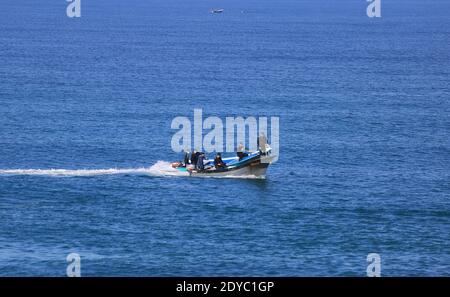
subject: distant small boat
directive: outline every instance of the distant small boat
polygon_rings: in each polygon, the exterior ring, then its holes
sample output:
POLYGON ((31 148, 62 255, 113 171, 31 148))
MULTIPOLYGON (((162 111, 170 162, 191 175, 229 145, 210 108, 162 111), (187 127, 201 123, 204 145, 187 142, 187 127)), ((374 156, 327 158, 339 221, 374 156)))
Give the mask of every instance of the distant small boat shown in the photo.
POLYGON ((210 13, 217 13, 215 14, 220 13, 224 12, 224 9, 214 9, 210 11, 212 12, 210 13))

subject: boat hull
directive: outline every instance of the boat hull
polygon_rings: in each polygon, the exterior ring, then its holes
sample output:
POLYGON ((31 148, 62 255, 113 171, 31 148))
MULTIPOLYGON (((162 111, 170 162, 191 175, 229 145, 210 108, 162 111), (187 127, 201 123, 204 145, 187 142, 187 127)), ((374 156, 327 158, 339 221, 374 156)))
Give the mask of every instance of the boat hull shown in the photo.
POLYGON ((235 168, 227 170, 207 170, 198 172, 194 170, 190 172, 190 176, 199 177, 232 177, 255 178, 265 178, 269 163, 263 163, 257 162, 259 163, 253 163, 239 168, 235 168))
MULTIPOLYGON (((224 160, 227 165, 225 168, 219 169, 213 168, 215 167, 210 165, 214 162, 210 160, 206 164, 207 169, 203 170, 197 170, 192 167, 178 167, 177 169, 191 176, 198 177, 231 177, 254 178, 265 178, 268 167, 271 163, 272 157, 268 155, 262 155, 259 153, 248 156, 241 161, 236 158, 229 158, 224 160)), ((171 166, 176 167, 179 163, 175 163, 171 166)))
POLYGON ((187 175, 197 177, 230 177, 253 178, 265 178, 268 167, 271 164, 274 157, 270 155, 271 150, 270 147, 263 151, 259 150, 252 153, 246 153, 245 156, 225 158, 221 160, 227 165, 222 168, 215 168, 214 164, 214 160, 206 160, 203 165, 204 169, 200 170, 196 169, 194 165, 185 165, 181 162, 172 163, 172 167, 187 175))

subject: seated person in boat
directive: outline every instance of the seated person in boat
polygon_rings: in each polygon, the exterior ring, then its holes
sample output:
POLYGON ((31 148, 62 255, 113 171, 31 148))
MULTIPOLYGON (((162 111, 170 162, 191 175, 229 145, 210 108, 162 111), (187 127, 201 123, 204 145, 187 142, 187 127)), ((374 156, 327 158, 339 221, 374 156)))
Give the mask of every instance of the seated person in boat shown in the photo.
POLYGON ((214 165, 216 169, 226 168, 226 164, 223 161, 221 157, 221 154, 219 153, 218 152, 214 160, 214 165))
POLYGON ((237 156, 239 157, 239 161, 248 156, 248 153, 245 152, 245 149, 243 145, 244 144, 240 144, 237 150, 237 156))

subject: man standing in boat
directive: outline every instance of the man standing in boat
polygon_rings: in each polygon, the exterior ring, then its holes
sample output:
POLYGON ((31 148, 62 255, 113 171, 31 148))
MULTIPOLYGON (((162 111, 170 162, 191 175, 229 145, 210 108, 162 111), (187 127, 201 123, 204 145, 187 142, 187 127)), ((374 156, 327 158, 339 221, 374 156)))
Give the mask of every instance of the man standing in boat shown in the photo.
POLYGON ((196 152, 198 153, 198 157, 196 165, 196 169, 202 171, 200 170, 204 170, 204 166, 205 154, 202 152, 196 152))
POLYGON ((198 151, 194 149, 191 155, 191 164, 193 164, 196 168, 197 166, 198 158, 200 154, 200 152, 198 152, 198 151))

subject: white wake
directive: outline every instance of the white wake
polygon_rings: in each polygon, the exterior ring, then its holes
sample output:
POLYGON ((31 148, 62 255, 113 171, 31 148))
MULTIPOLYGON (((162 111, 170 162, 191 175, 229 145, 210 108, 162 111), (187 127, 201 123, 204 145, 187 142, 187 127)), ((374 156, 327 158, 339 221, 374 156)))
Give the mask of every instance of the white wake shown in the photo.
POLYGON ((89 176, 108 175, 129 174, 159 176, 183 176, 187 174, 184 173, 172 168, 170 162, 160 161, 148 168, 136 168, 122 169, 118 168, 100 169, 0 169, 0 175, 24 175, 47 176, 89 176))

